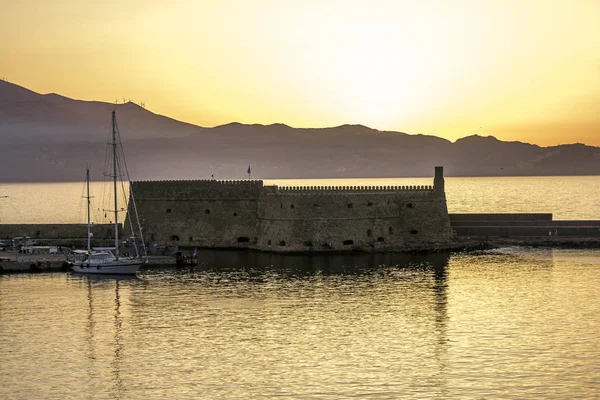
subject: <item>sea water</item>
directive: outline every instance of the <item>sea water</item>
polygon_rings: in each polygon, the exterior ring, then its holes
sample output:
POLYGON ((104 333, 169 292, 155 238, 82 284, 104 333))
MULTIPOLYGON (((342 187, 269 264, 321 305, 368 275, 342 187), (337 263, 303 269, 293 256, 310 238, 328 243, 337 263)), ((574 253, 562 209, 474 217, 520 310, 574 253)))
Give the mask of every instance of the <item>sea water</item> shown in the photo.
MULTIPOLYGON (((508 177, 446 178, 445 183, 448 208, 449 213, 504 213, 509 212, 552 213, 555 219, 593 219, 600 220, 600 204, 597 200, 600 193, 600 176, 578 176, 574 177, 508 177)), ((69 183, 0 183, 0 196, 8 196, 8 198, 0 198, 0 224, 71 223, 87 223, 87 210, 85 182, 71 182, 69 183)), ((265 180, 264 185, 297 186, 379 186, 404 185, 433 185, 433 178, 388 178, 372 179, 351 179, 265 180)), ((110 197, 113 187, 102 182, 92 182, 91 187, 92 221, 96 223, 111 223, 113 213, 104 211, 114 209, 113 201, 110 197)), ((117 198, 120 208, 126 209, 127 197, 117 198)))
MULTIPOLYGON (((421 256, 396 254, 284 255, 239 251, 200 251, 198 267, 187 269, 160 267, 142 270, 136 278, 87 277, 68 273, 0 275, 0 399, 167 399, 323 399, 474 398, 545 399, 600 398, 600 297, 600 250, 506 248, 492 251, 421 256)), ((558 219, 599 219, 599 177, 547 177, 539 178, 446 178, 449 212, 548 212, 558 219)), ((71 217, 84 191, 82 183, 54 184, 0 184, 0 194, 10 198, 0 200, 0 223, 84 222, 84 217, 71 217)), ((397 180, 366 181, 277 181, 287 185, 426 185, 432 180, 397 180)))
POLYGON ((0 275, 0 399, 331 399, 466 398, 549 399, 600 398, 600 299, 596 293, 600 283, 600 251, 505 249, 478 253, 422 256, 393 254, 335 255, 278 255, 249 252, 201 251, 199 266, 190 269, 160 268, 145 269, 135 278, 88 277, 68 273, 0 275))

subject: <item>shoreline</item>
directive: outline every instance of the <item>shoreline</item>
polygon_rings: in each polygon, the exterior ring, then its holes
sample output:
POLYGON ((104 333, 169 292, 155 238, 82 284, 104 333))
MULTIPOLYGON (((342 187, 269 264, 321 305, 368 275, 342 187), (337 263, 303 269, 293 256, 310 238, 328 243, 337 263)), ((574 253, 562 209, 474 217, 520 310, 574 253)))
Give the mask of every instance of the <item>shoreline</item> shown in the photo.
POLYGON ((455 238, 451 246, 457 251, 464 251, 481 250, 505 247, 525 247, 563 249, 593 249, 600 248, 600 237, 503 237, 486 238, 478 237, 473 237, 471 238, 455 238))

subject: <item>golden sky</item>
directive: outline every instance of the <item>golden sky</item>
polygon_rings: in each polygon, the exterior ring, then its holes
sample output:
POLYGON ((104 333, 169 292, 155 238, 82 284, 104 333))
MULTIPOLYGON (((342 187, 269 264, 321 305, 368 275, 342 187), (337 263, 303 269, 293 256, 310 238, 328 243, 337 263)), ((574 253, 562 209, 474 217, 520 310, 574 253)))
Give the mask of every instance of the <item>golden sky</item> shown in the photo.
POLYGON ((185 0, 104 0, 10 0, 2 5, 0 15, 0 76, 40 93, 54 92, 77 99, 110 101, 126 97, 136 102, 144 101, 150 111, 203 126, 213 126, 231 122, 271 124, 278 122, 297 127, 321 127, 355 123, 383 130, 431 134, 453 140, 475 133, 546 145, 579 142, 600 146, 600 0, 418 0, 185 0))

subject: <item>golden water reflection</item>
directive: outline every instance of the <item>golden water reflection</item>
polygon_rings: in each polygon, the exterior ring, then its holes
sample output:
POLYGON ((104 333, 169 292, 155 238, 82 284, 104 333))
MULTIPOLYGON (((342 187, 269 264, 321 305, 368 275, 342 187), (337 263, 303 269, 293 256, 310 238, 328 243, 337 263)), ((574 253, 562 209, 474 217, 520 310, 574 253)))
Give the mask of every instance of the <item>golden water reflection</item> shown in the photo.
POLYGON ((160 268, 144 271, 140 279, 124 280, 53 274, 0 277, 0 335, 5 339, 0 342, 0 373, 5 378, 0 395, 16 394, 16 398, 48 398, 55 394, 68 398, 229 398, 431 398, 517 398, 588 397, 600 393, 597 340, 600 305, 594 290, 600 282, 600 252, 504 249, 497 251, 458 255, 436 254, 431 256, 391 254, 308 256, 218 251, 202 251, 199 266, 191 269, 160 268), (87 375, 82 385, 81 372, 87 375))

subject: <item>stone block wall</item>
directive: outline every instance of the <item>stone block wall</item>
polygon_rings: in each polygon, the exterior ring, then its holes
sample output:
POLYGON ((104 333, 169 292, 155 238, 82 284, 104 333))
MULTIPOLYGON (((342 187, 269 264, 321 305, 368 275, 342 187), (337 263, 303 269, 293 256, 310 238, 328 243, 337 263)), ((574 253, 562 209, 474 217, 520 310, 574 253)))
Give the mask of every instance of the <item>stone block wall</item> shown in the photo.
POLYGON ((416 188, 380 187, 352 187, 343 189, 306 187, 296 189, 274 188, 264 191, 259 203, 259 241, 256 245, 261 249, 277 251, 300 251, 330 249, 337 250, 347 250, 396 249, 410 247, 417 247, 421 244, 448 241, 450 231, 445 200, 444 196, 429 186, 416 188))
MULTIPOLYGON (((247 247, 278 252, 322 250, 396 250, 449 241, 451 231, 448 216, 441 169, 436 168, 435 186, 301 187, 263 186, 263 181, 183 181, 133 182, 132 187, 146 242, 159 245, 190 247, 247 247)), ((133 215, 131 203, 127 218, 133 215)), ((130 224, 126 221, 126 230, 130 224)))
MULTIPOLYGON (((257 241, 256 221, 257 217, 257 205, 259 194, 263 186, 261 181, 172 181, 150 182, 133 182, 132 187, 145 240, 150 243, 172 246, 225 247, 248 247, 257 241)), ((128 219, 134 215, 130 201, 128 219)), ((125 228, 129 229, 128 221, 125 228)))

